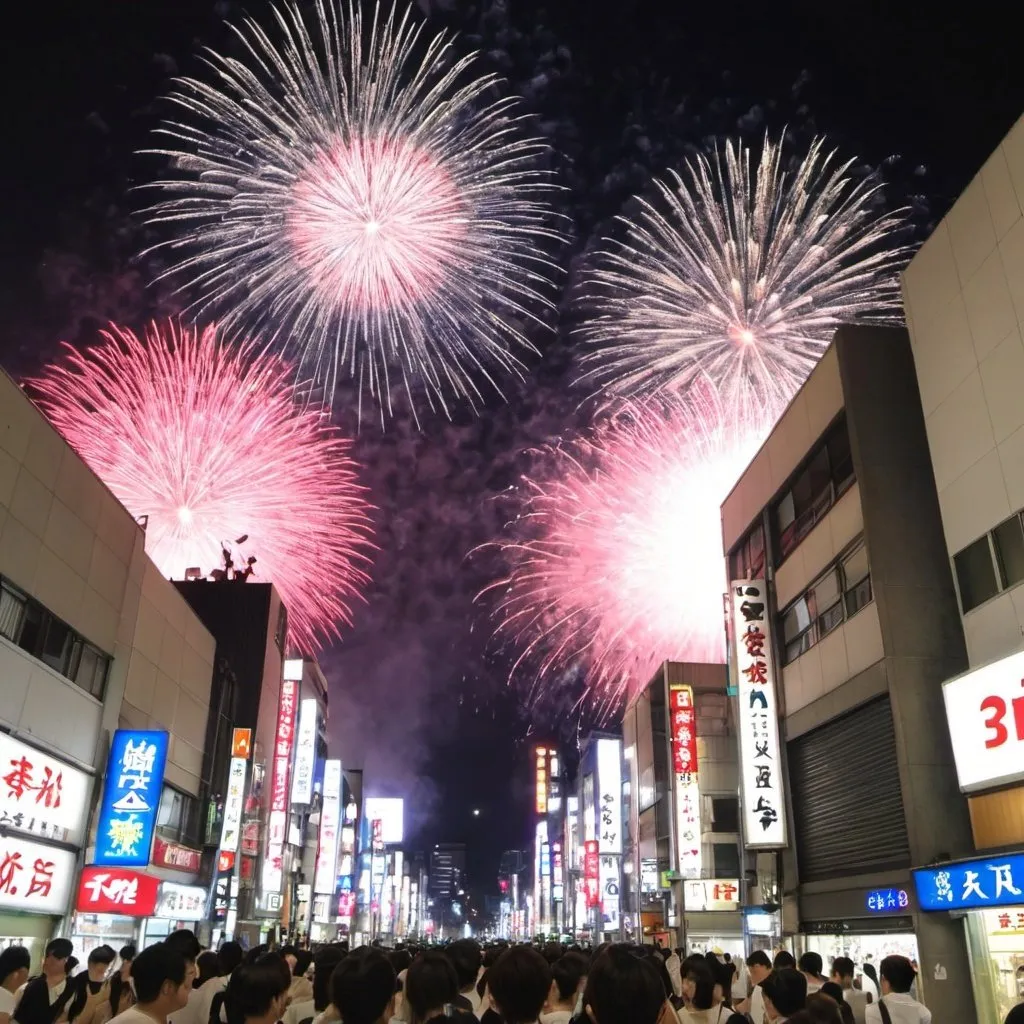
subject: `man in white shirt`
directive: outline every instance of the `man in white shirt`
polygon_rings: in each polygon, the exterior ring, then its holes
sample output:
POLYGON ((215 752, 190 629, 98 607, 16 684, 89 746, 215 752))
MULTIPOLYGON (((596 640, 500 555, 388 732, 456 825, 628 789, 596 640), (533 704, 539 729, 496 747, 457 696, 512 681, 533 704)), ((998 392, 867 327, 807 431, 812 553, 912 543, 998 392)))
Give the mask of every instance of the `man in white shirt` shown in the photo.
POLYGON ((181 952, 164 941, 156 944, 140 952, 132 964, 132 978, 137 998, 137 1004, 113 1018, 109 1024, 166 1024, 173 1014, 180 1011, 186 1004, 193 989, 186 961, 181 952))
POLYGON ((182 956, 186 965, 187 1000, 184 1006, 173 1012, 169 1018, 169 1024, 206 1024, 199 1017, 199 1006, 204 1000, 200 990, 192 986, 197 972, 196 963, 201 947, 194 933, 188 929, 177 929, 164 940, 164 944, 182 956))
POLYGON ((867 1006, 865 1013, 866 1024, 931 1024, 932 1015, 926 1007, 912 998, 910 991, 917 975, 910 961, 905 957, 893 955, 883 959, 879 970, 880 976, 881 998, 879 1003, 867 1006))
POLYGON ((31 961, 29 950, 22 946, 9 946, 0 953, 0 1024, 9 1024, 15 1007, 15 993, 27 982, 31 961))
POLYGON ((820 954, 812 951, 807 951, 800 956, 798 967, 807 980, 807 994, 811 994, 819 991, 826 980, 822 975, 823 960, 820 954))
POLYGON ((241 947, 237 942, 230 941, 223 943, 218 953, 218 976, 207 981, 198 989, 199 995, 194 1014, 195 1024, 209 1024, 213 1002, 217 994, 223 992, 233 971, 241 964, 244 955, 241 947))
POLYGON ((764 950, 756 950, 746 958, 747 973, 753 984, 749 999, 737 1005, 736 1009, 742 1013, 747 1013, 754 1024, 764 1024, 766 1017, 763 995, 762 984, 772 971, 772 961, 764 950))
POLYGON ((807 980, 803 973, 791 968, 782 968, 771 973, 762 984, 767 1021, 771 1024, 782 1024, 805 1008, 807 993, 807 980))
POLYGON ((873 1001, 871 994, 854 988, 853 983, 856 968, 851 958, 840 956, 833 960, 832 967, 831 980, 842 988, 844 1000, 851 1008, 855 1024, 865 1024, 865 1014, 867 1005, 873 1001))

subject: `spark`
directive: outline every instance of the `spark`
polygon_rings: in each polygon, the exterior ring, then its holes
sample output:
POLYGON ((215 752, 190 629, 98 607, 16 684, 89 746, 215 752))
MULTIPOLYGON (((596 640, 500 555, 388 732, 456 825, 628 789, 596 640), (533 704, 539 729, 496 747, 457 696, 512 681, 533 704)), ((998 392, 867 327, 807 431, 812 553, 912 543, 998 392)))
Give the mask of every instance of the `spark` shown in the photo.
POLYGON ((158 191, 147 219, 172 226, 176 236, 156 247, 169 262, 165 273, 194 299, 191 310, 217 315, 225 327, 242 330, 295 357, 298 374, 328 404, 343 376, 356 380, 361 404, 366 394, 380 403, 382 420, 393 413, 390 401, 393 382, 447 414, 453 401, 476 407, 488 389, 499 391, 501 374, 522 374, 522 358, 535 349, 528 336, 552 307, 548 288, 557 269, 550 255, 564 237, 549 201, 554 191, 545 142, 531 136, 516 99, 502 96, 495 76, 474 74, 475 55, 457 57, 451 37, 443 33, 428 40, 409 12, 384 14, 375 6, 368 32, 358 4, 334 5, 318 0, 308 20, 294 1, 273 8, 278 39, 248 18, 233 28, 243 50, 239 58, 210 53, 205 57, 216 82, 182 77, 170 96, 178 114, 159 130, 167 141, 157 152, 170 160, 167 175, 145 187, 158 191))
POLYGON ((166 577, 181 580, 192 567, 205 575, 221 565, 223 547, 248 534, 242 554, 256 557, 254 579, 275 584, 288 611, 290 640, 301 653, 315 653, 323 641, 340 636, 340 624, 351 624, 351 606, 367 584, 371 531, 366 496, 349 453, 351 444, 313 412, 296 407, 289 369, 278 357, 256 354, 252 345, 229 346, 211 325, 200 332, 171 323, 150 325, 143 340, 127 329, 112 325, 99 344, 81 353, 68 345, 63 363, 49 365, 32 385, 44 414, 134 517, 147 516, 145 550, 166 577))
POLYGON ((666 181, 656 181, 655 199, 640 199, 636 218, 619 217, 625 239, 606 238, 584 275, 576 296, 585 317, 577 333, 585 345, 583 378, 601 391, 639 399, 664 389, 685 390, 699 374, 711 378, 727 404, 784 405, 799 388, 842 323, 889 324, 902 322, 897 273, 908 253, 893 240, 903 224, 902 212, 878 212, 880 182, 856 179, 849 173, 854 161, 840 163, 819 138, 791 173, 784 168, 782 145, 766 138, 756 171, 749 148, 731 141, 709 158, 700 155, 666 181))
POLYGON ((496 635, 510 639, 520 652, 512 673, 534 672, 533 698, 574 666, 584 665, 592 707, 609 713, 638 686, 646 685, 663 660, 723 662, 725 654, 722 596, 726 587, 720 516, 721 503, 766 436, 776 410, 738 420, 706 379, 699 379, 685 396, 672 395, 641 405, 627 405, 577 441, 548 448, 544 476, 523 479, 523 510, 499 544, 509 572, 486 590, 495 602, 496 635))

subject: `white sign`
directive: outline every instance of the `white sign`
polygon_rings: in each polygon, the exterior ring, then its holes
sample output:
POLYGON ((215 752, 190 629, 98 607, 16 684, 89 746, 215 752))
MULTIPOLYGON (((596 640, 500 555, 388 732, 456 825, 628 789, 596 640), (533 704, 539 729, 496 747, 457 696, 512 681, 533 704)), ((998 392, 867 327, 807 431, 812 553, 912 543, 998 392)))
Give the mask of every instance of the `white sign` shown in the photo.
POLYGON ((381 821, 381 841, 385 844, 399 844, 403 842, 404 831, 403 826, 403 817, 404 803, 402 798, 367 797, 364 801, 364 815, 367 821, 381 821))
POLYGON ((0 910, 63 916, 68 909, 69 899, 76 873, 76 856, 73 852, 37 842, 8 835, 0 838, 0 910))
POLYGON ((745 845, 753 849, 779 848, 786 846, 786 814, 775 684, 767 587, 763 580, 732 581, 730 590, 735 661, 735 683, 739 699, 741 795, 745 845))
POLYGON ((246 758, 231 758, 227 791, 224 801, 222 833, 220 849, 225 852, 237 853, 239 843, 244 800, 247 764, 246 758))
POLYGON ((283 669, 283 679, 287 681, 299 682, 303 679, 304 661, 301 659, 285 659, 283 669))
POLYGON ((943 693, 956 767, 961 791, 972 792, 1024 779, 1024 650, 943 683, 943 693))
POLYGON ((298 731, 293 773, 291 800, 293 804, 308 805, 311 801, 313 789, 313 779, 316 755, 316 741, 318 706, 315 698, 306 698, 301 701, 298 731))
POLYGON ((342 788, 342 765, 340 760, 326 760, 325 765, 322 808, 320 814, 319 845, 316 863, 314 882, 314 894, 334 895, 338 878, 336 874, 342 788))
POLYGON ((616 932, 619 928, 620 888, 620 857, 601 855, 600 860, 599 877, 600 881, 601 903, 603 930, 607 932, 616 932))
POLYGON ((697 718, 692 687, 685 685, 672 685, 669 692, 670 731, 673 767, 673 785, 676 812, 675 829, 677 861, 676 868, 683 878, 700 878, 702 874, 702 838, 698 768, 697 718))
POLYGON ((597 821, 599 853, 603 855, 619 855, 622 851, 622 804, 621 741, 617 739, 598 739, 597 747, 598 817, 597 821))
POLYGON ((736 911, 739 907, 739 881, 735 879, 702 879, 684 881, 685 910, 689 912, 698 911, 736 911))
POLYGON ((163 919, 187 921, 201 921, 205 916, 207 892, 204 888, 163 881, 161 885, 154 916, 163 919))
POLYGON ((0 733, 0 827, 78 846, 83 846, 92 776, 55 757, 23 743, 6 733, 0 733))

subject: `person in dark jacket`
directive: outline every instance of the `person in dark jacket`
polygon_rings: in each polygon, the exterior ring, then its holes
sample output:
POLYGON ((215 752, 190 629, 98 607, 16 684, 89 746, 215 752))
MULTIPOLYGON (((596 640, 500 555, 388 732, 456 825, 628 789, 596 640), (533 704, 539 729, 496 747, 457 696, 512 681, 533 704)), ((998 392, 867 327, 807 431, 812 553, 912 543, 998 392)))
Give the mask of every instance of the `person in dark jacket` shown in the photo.
POLYGON ((41 974, 30 980, 26 986, 11 1019, 19 1024, 54 1024, 75 992, 68 979, 66 969, 73 950, 72 942, 65 938, 58 938, 50 941, 45 948, 41 974))

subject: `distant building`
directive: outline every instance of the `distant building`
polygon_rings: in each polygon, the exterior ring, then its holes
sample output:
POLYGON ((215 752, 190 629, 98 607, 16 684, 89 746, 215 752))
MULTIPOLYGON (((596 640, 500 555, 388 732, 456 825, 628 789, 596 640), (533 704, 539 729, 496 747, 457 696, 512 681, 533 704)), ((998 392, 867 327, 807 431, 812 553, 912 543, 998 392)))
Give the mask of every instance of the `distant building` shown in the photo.
POLYGON ((466 854, 465 844, 436 844, 430 855, 430 864, 428 876, 428 888, 429 896, 434 899, 451 899, 458 896, 459 890, 465 888, 466 854))

